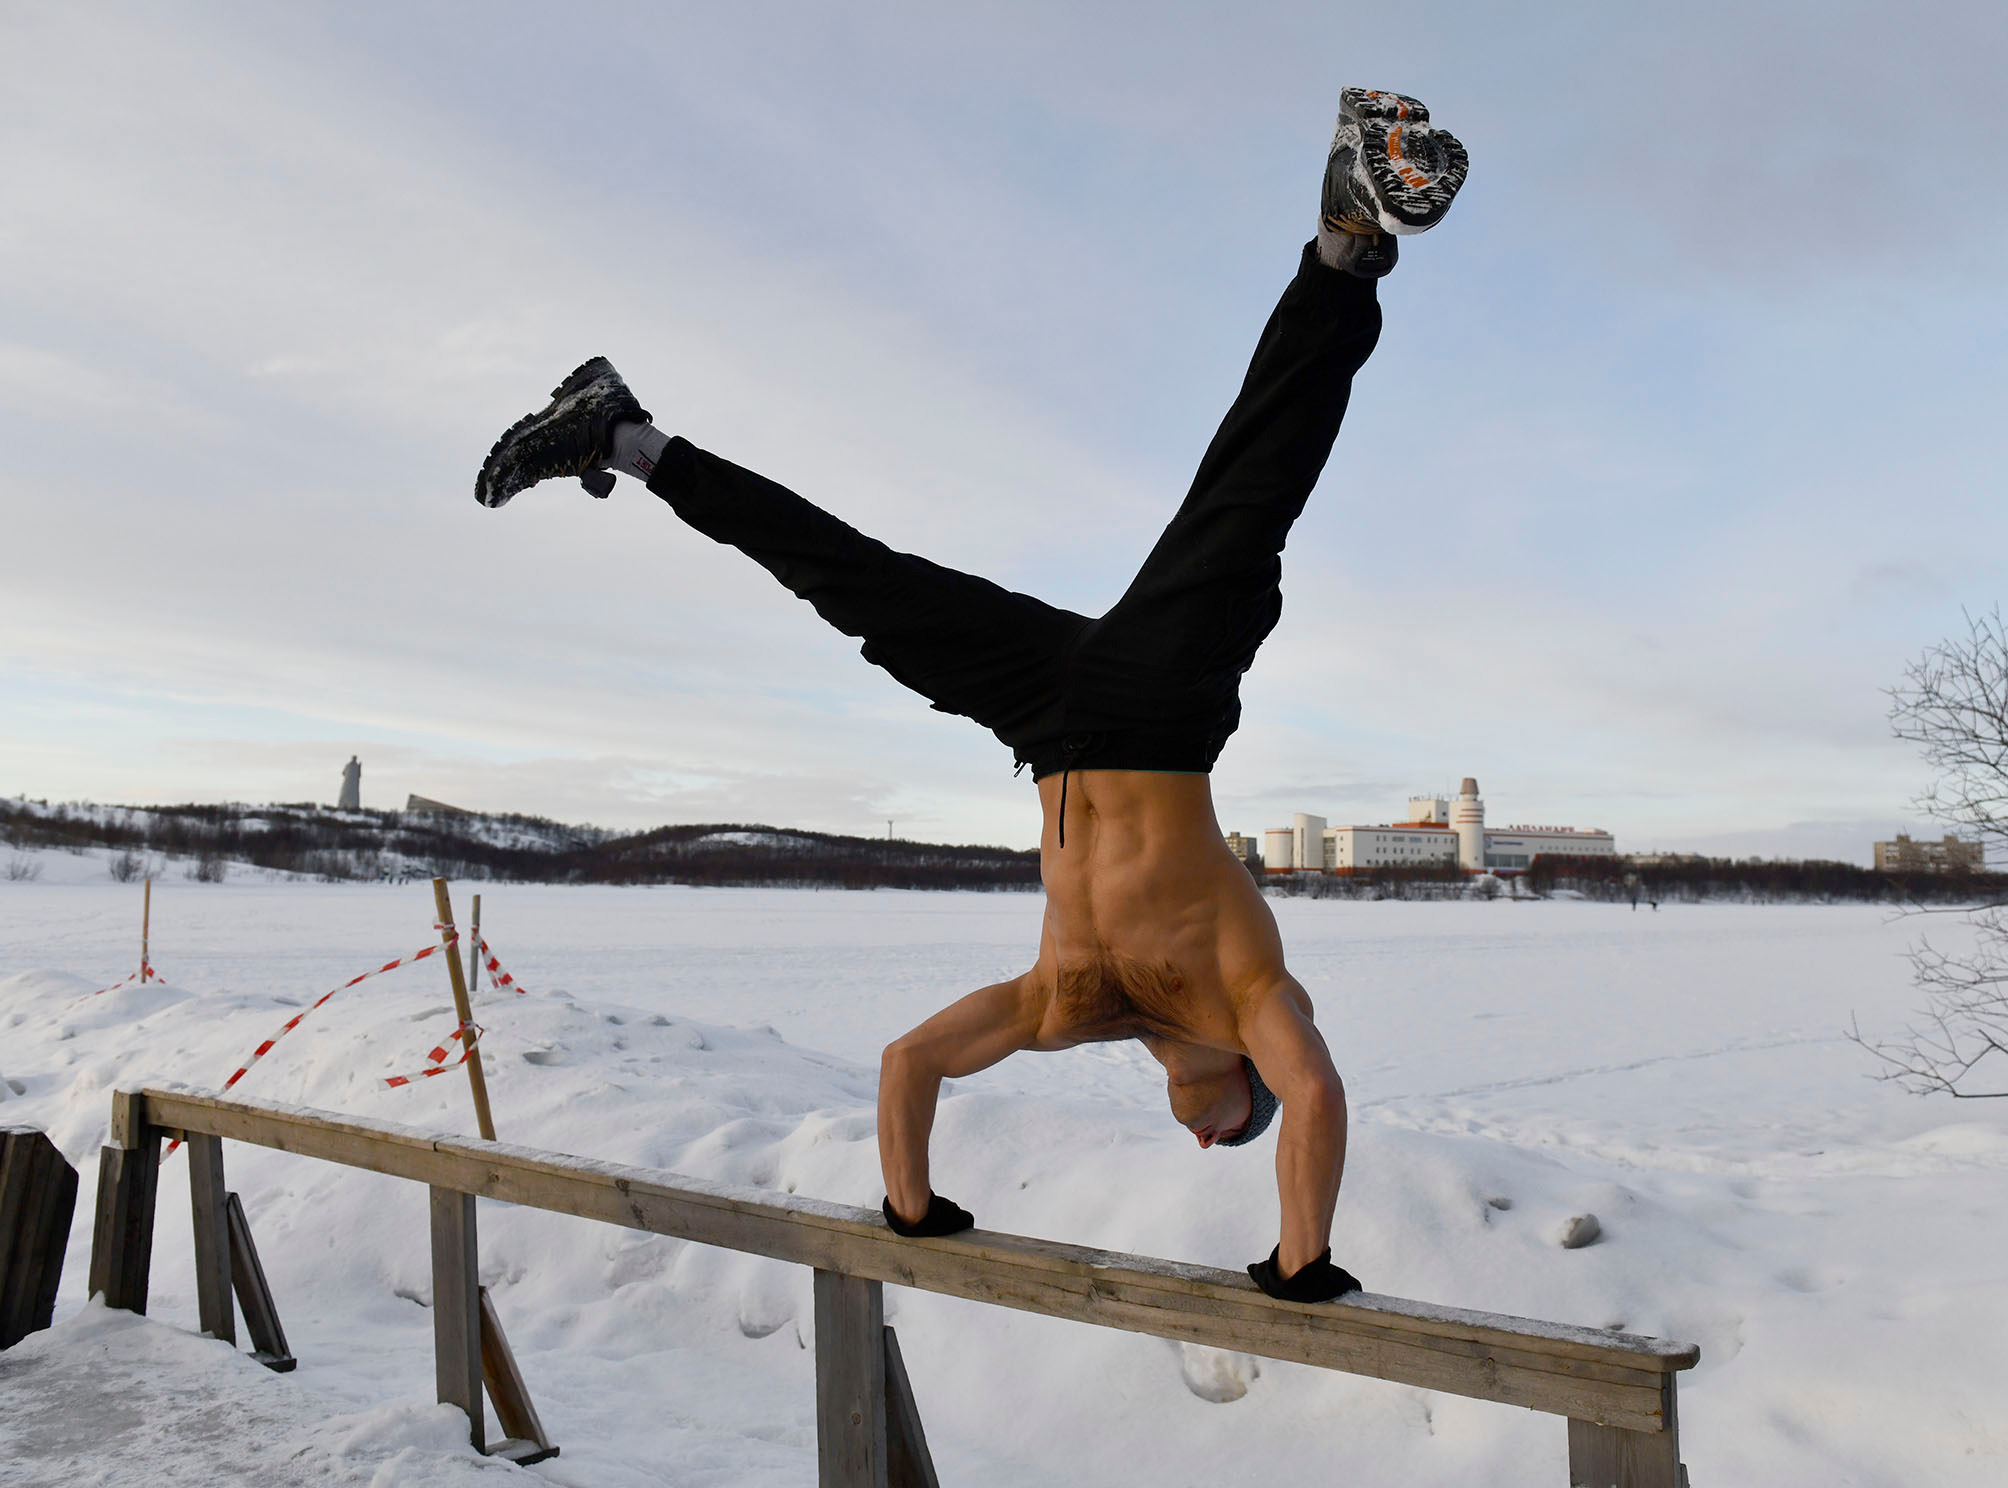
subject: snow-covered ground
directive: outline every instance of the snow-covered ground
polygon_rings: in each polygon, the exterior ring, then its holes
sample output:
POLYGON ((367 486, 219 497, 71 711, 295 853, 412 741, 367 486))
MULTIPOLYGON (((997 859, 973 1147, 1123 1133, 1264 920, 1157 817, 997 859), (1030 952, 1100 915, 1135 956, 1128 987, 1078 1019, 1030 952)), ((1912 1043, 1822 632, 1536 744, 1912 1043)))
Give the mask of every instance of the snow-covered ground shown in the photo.
MULTIPOLYGON (((1563 902, 1363 903, 1285 900, 1274 907, 1348 1084, 1356 1123, 1334 1254, 1377 1292, 1698 1341, 1702 1365, 1682 1379, 1683 1454, 1696 1484, 1999 1485, 2007 1469, 2008 1103, 1920 1101, 1877 1083, 1841 1028, 1895 1029, 1914 1001, 1901 951, 1924 927, 1863 907, 1619 907, 1563 902), (1599 1244, 1564 1251, 1558 1229, 1586 1210, 1603 1221, 1599 1244)), ((484 1202, 481 1263, 560 1458, 528 1470, 474 1458, 433 1396, 425 1196, 418 1186, 232 1144, 228 1154, 301 1367, 278 1377, 192 1333, 195 1311, 182 1159, 164 1174, 149 1320, 87 1307, 88 1203, 114 1085, 164 1078, 215 1087, 295 1010, 348 977, 432 940, 429 888, 260 881, 155 883, 152 948, 163 982, 74 1001, 137 965, 140 888, 108 880, 101 858, 44 852, 41 878, 0 885, 0 1121, 45 1126, 84 1174, 56 1328, 0 1356, 0 1484, 452 1482, 526 1471, 570 1485, 814 1483, 809 1275, 799 1268, 484 1202)), ((497 1124, 504 1139, 868 1205, 880 1196, 872 1108, 878 1048, 954 994, 1022 969, 1037 939, 1036 895, 485 886, 487 936, 529 993, 480 1000, 497 1124)), ((1290 1483, 1561 1485, 1566 1479, 1562 1423, 1525 1411, 887 1289, 943 1483, 968 1485, 1290 1483)), ((1200 1151, 1166 1114, 1160 1080, 1140 1048, 1110 1045, 1016 1059, 952 1088, 935 1134, 936 1183, 989 1227, 1238 1268, 1274 1242, 1273 1137, 1245 1151, 1200 1151)), ((452 1026, 445 973, 436 958, 344 991, 277 1046, 237 1092, 471 1133, 460 1075, 386 1089, 452 1026)), ((1930 932, 1957 944, 1957 921, 1935 916, 1930 932)))

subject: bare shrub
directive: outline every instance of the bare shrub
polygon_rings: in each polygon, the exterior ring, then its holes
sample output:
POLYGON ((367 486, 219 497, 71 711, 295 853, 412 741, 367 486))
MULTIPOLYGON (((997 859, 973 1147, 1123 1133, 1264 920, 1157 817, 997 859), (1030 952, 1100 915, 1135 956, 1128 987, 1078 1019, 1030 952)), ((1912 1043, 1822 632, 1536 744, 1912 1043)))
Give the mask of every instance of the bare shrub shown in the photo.
POLYGON ((15 853, 10 857, 5 872, 7 880, 13 882, 31 882, 39 879, 42 873, 43 865, 40 861, 22 853, 15 853))
POLYGON ((108 861, 108 873, 116 882, 129 883, 138 880, 144 875, 146 865, 143 858, 129 847, 108 861))
MULTIPOLYGON (((1998 610, 1967 618, 1967 634, 1937 644, 1907 668, 1902 681, 1889 691, 1891 724, 1896 737, 1919 745, 1936 778, 1915 804, 1926 815, 1968 833, 1997 852, 2008 846, 2008 634, 1998 610)), ((1970 954, 1944 953, 1922 940, 1910 952, 1914 983, 1927 1000, 1920 1020, 1896 1038, 1872 1039, 1853 1026, 1849 1035, 1883 1065, 1878 1077, 1917 1094, 1944 1094, 1959 1098, 2008 1098, 2008 1078, 1996 1089, 1974 1089, 1975 1071, 1993 1056, 2008 1056, 2008 902, 1995 890, 1993 899, 1967 911, 1977 936, 1970 954)), ((1997 1059, 1987 1067, 1991 1076, 2002 1064, 1997 1059)))
POLYGON ((1973 1089, 1968 1083, 1977 1067, 1994 1055, 2008 1056, 2008 923, 2001 905, 1976 910, 1969 918, 1979 934, 1975 950, 1965 957, 1945 954, 1923 940, 1909 951, 1914 983, 1924 994, 1927 1004, 1920 1021, 1907 1027, 1900 1038, 1869 1039, 1854 1024, 1848 1037, 1877 1057, 1883 1067, 1876 1077, 1918 1095, 1945 1094, 1958 1098, 2008 1098, 2008 1089, 1973 1089))

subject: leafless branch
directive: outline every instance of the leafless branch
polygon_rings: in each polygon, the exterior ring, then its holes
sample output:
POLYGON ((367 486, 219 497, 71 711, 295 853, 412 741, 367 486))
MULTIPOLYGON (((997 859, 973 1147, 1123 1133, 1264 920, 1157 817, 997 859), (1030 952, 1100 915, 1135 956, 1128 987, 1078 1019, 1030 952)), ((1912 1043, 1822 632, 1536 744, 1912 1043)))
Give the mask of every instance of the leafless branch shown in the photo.
MULTIPOLYGON (((1906 668, 1902 681, 1889 691, 1891 725, 1896 737, 1919 745, 1936 778, 1915 804, 1925 815, 1976 835, 1983 845, 2008 848, 2008 631, 1998 607, 1983 614, 1965 613, 1966 633, 1939 643, 1906 668)), ((1996 900, 1968 912, 1977 937, 1970 955, 1945 954, 1923 939, 1909 952, 1914 982, 1927 998, 1921 1018, 1896 1039, 1869 1039, 1851 1019, 1850 1038, 1881 1062, 1879 1077, 1917 1094, 1945 1094, 1964 1099, 2008 1098, 2008 1088, 1975 1090, 1975 1071, 1994 1056, 2008 1056, 2008 905, 1996 900)), ((1991 1076, 2002 1066, 1998 1059, 1986 1069, 1991 1076)))
POLYGON ((1977 1090, 1965 1087, 1977 1067, 1992 1055, 2008 1056, 2008 920, 1998 906, 1973 916, 1980 937, 1975 952, 1966 956, 1947 954, 1922 941, 1909 952, 1914 982, 1924 991, 1927 1002, 1921 1023, 1909 1025, 1900 1038, 1872 1041, 1853 1023, 1847 1036, 1878 1059, 1884 1068, 1874 1077, 1892 1082, 1915 1094, 1948 1094, 1958 1098, 2008 1098, 2008 1089, 1977 1090))

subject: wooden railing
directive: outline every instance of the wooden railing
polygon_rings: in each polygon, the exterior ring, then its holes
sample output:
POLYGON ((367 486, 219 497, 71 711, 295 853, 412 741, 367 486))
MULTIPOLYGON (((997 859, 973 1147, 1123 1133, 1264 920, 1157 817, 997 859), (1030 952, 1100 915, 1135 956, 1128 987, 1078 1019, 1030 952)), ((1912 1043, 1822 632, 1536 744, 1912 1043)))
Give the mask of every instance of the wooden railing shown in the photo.
POLYGON ((814 1267, 819 1448, 822 1488, 894 1488, 935 1482, 915 1406, 881 1302, 885 1282, 1102 1326, 1359 1374, 1566 1416, 1571 1488, 1685 1488, 1678 1450, 1676 1376, 1699 1360, 1694 1345, 1362 1294, 1311 1306, 1266 1297, 1245 1274, 981 1230, 926 1241, 896 1237, 875 1211, 478 1139, 459 1138, 302 1108, 255 1105, 182 1089, 153 1089, 114 1096, 113 1140, 101 1171, 91 1287, 113 1305, 144 1311, 155 1159, 163 1135, 188 1139, 197 1207, 198 1296, 206 1330, 219 1317, 229 1334, 230 1247, 222 1242, 222 1139, 243 1141, 429 1184, 439 1399, 467 1408, 477 1446, 482 1445, 481 1295, 474 1275, 476 1195, 814 1267))

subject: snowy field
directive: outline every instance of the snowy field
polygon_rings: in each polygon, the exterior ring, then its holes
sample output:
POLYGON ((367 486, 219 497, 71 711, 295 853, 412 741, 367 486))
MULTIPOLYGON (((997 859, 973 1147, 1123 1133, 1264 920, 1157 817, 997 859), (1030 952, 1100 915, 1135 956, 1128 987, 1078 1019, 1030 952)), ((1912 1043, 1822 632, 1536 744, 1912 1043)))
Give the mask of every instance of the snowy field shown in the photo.
MULTIPOLYGON (((1895 1030, 1914 1003, 1902 950, 1923 928, 1866 907, 1669 906, 1658 913, 1576 902, 1427 904, 1278 900, 1285 941, 1349 1087, 1355 1126, 1334 1254, 1375 1292, 1696 1341, 1703 1361, 1681 1381, 1683 1452, 1695 1485, 1998 1485, 2007 1479, 2008 1103, 1921 1101, 1876 1083, 1841 1029, 1895 1030), (1600 1243, 1564 1251, 1559 1228, 1584 1211, 1602 1220, 1600 1243)), ((154 886, 152 957, 164 981, 74 1001, 136 967, 141 889, 108 881, 102 857, 44 853, 40 880, 0 884, 0 1121, 46 1127, 83 1174, 56 1328, 0 1355, 0 1484, 497 1483, 522 1472, 567 1485, 811 1485, 815 1480, 809 1274, 801 1269, 509 1206, 481 1205, 482 1266, 560 1458, 528 1470, 474 1458, 455 1413, 433 1404, 425 1193, 419 1186, 233 1144, 228 1152, 300 1369, 281 1377, 197 1336, 183 1158, 164 1173, 148 1320, 85 1306, 90 1195, 114 1086, 164 1078, 213 1088, 292 1013, 344 979, 432 941, 429 888, 164 878, 154 886)), ((485 886, 487 937, 528 994, 480 999, 497 1127, 506 1140, 860 1204, 879 1200, 872 1103, 879 1046, 956 994, 1023 969, 1037 940, 1037 896, 485 886)), ((1567 1481, 1561 1421, 1501 1406, 887 1289, 942 1481, 952 1487, 1330 1483, 1559 1487, 1567 1481)), ((1244 1151, 1200 1151, 1168 1117, 1156 1068, 1136 1046, 1017 1058, 951 1088, 935 1134, 935 1182, 989 1228, 1232 1267, 1260 1257, 1276 1239, 1271 1137, 1244 1151)), ((235 1093, 472 1133, 462 1075, 386 1089, 452 1026, 446 977, 437 958, 344 991, 277 1046, 235 1093)), ((1959 944, 1956 921, 1935 917, 1933 937, 1959 944)))

